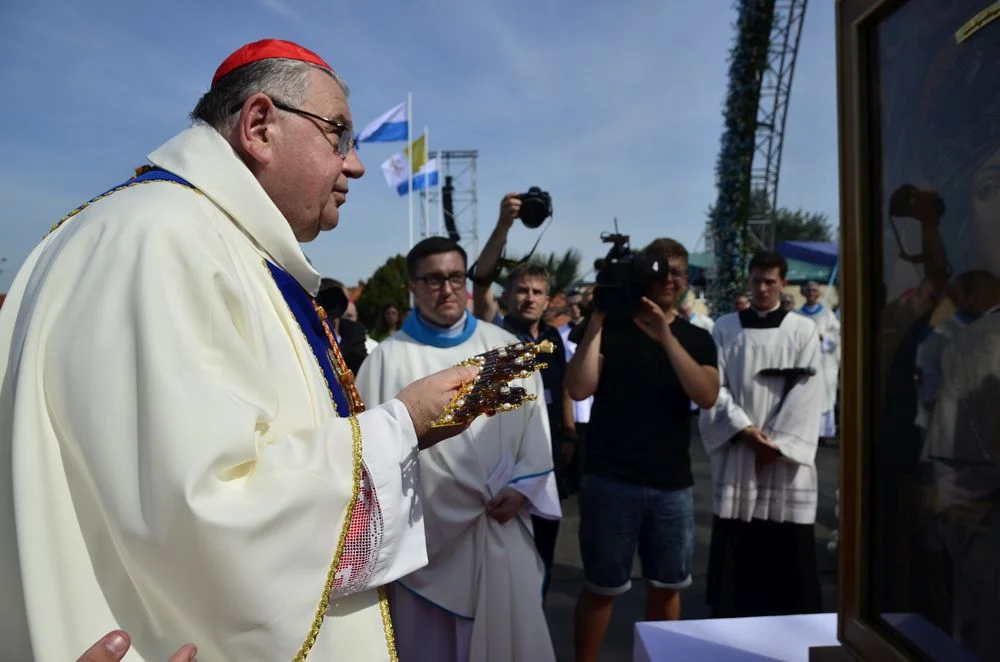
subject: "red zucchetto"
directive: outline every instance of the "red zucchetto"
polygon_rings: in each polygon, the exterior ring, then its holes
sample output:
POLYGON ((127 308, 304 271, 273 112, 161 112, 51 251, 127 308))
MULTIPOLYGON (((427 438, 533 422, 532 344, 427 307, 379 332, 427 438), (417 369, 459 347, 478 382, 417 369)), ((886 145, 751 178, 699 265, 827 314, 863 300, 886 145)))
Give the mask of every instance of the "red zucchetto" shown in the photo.
POLYGON ((281 58, 297 60, 319 66, 332 71, 332 67, 319 56, 313 52, 292 42, 274 39, 267 39, 245 45, 230 55, 218 68, 212 80, 212 87, 222 78, 233 71, 248 64, 266 59, 281 58))

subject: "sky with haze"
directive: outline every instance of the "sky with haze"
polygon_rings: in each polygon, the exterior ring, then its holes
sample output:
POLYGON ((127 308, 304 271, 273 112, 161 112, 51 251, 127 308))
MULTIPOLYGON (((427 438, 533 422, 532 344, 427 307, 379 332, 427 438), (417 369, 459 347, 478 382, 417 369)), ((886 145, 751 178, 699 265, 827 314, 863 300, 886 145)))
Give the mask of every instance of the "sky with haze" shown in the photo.
MULTIPOLYGON (((716 197, 714 172, 722 127, 722 109, 735 13, 729 0, 633 0, 615 4, 602 2, 422 0, 330 3, 313 0, 174 1, 167 3, 43 0, 0 3, 0 124, 7 127, 0 148, 0 274, 0 292, 6 291, 19 265, 53 222, 74 207, 129 177, 149 152, 188 125, 188 114, 223 59, 242 44, 271 36, 296 41, 325 57, 351 86, 351 109, 358 128, 413 93, 415 127, 429 126, 430 149, 478 150, 478 223, 480 248, 494 226, 502 194, 538 185, 552 193, 556 217, 538 250, 581 249, 587 267, 608 248, 598 240, 615 218, 637 247, 658 236, 673 236, 693 251, 702 249, 706 210, 716 197)), ((838 216, 834 0, 820 0, 809 3, 793 86, 778 204, 838 216)), ((338 228, 306 246, 306 252, 322 273, 349 283, 366 278, 391 255, 408 251, 406 200, 387 187, 379 165, 404 144, 363 144, 361 154, 369 173, 353 185, 338 228)), ((519 224, 512 230, 509 252, 525 253, 538 235, 519 224)))

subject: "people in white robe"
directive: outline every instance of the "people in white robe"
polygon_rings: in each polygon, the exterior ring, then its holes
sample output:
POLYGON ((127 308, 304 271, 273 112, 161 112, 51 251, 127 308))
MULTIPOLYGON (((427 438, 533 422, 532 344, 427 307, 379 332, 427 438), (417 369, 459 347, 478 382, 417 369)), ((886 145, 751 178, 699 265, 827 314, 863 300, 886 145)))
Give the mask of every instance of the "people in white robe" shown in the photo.
POLYGON ((356 153, 346 85, 317 54, 289 42, 267 40, 242 47, 223 62, 193 113, 194 123, 151 153, 135 177, 66 216, 31 253, 17 275, 0 314, 0 488, 0 593, 5 597, 0 636, 8 660, 50 662, 74 660, 102 633, 121 628, 130 634, 136 661, 163 662, 186 640, 196 643, 203 659, 225 661, 311 659, 390 660, 395 646, 384 585, 426 564, 423 523, 409 518, 415 487, 403 484, 401 466, 419 451, 460 430, 431 430, 430 424, 475 369, 452 369, 413 384, 365 412, 322 310, 313 298, 321 282, 299 246, 336 227, 351 182, 365 173, 356 153))
MULTIPOLYGON (((678 312, 683 319, 685 319, 693 325, 703 329, 711 334, 714 327, 714 321, 709 315, 697 313, 694 309, 690 298, 686 296, 678 307, 678 312)), ((690 406, 693 413, 698 412, 699 408, 697 404, 692 401, 690 406)))
POLYGON ((786 293, 781 295, 781 307, 785 310, 791 312, 795 310, 795 300, 792 294, 786 293))
POLYGON ((958 333, 978 318, 982 313, 978 308, 975 296, 975 286, 980 274, 976 272, 967 272, 957 277, 948 286, 948 298, 954 306, 953 313, 936 325, 930 335, 919 344, 916 353, 916 367, 919 404, 915 423, 921 430, 926 431, 935 406, 941 380, 942 358, 944 351, 958 333))
POLYGON ((714 327, 714 320, 707 314, 700 314, 695 311, 690 297, 685 297, 683 301, 679 304, 678 309, 679 314, 690 323, 711 333, 714 327))
MULTIPOLYGON (((553 473, 553 458, 541 377, 537 373, 523 383, 538 398, 512 412, 476 421, 467 431, 419 455, 419 466, 409 469, 421 476, 420 499, 409 512, 412 519, 423 522, 426 533, 428 565, 400 579, 391 587, 391 604, 400 662, 464 662, 471 660, 553 662, 554 652, 542 607, 543 566, 532 537, 532 515, 558 521, 561 511, 553 473)), ((460 245, 445 237, 432 237, 418 243, 406 257, 414 308, 398 332, 381 343, 362 366, 357 382, 364 400, 373 404, 390 400, 403 384, 486 351, 518 342, 511 333, 478 319, 467 310, 467 257, 460 245)))
POLYGON ((781 255, 769 251, 755 254, 749 265, 751 308, 718 318, 713 335, 717 345, 721 387, 715 406, 700 412, 701 439, 710 458, 714 498, 707 598, 715 617, 739 617, 809 613, 821 610, 814 528, 817 509, 818 486, 815 460, 823 383, 820 373, 821 349, 817 326, 808 319, 780 307, 780 294, 786 285, 787 263, 781 255))
POLYGON ((967 649, 984 660, 1000 659, 1000 631, 992 627, 1000 610, 1000 509, 1000 327, 1000 279, 987 272, 979 272, 968 298, 985 305, 978 312, 982 314, 962 328, 956 328, 941 356, 941 373, 924 454, 935 466, 934 513, 952 564, 953 636, 967 649))
POLYGON ((810 280, 802 290, 806 303, 799 309, 800 313, 813 320, 817 325, 819 331, 822 351, 821 374, 823 385, 821 396, 824 401, 819 433, 821 438, 830 438, 836 436, 836 407, 839 390, 839 376, 841 353, 840 330, 840 320, 827 306, 820 301, 821 292, 819 284, 810 280))

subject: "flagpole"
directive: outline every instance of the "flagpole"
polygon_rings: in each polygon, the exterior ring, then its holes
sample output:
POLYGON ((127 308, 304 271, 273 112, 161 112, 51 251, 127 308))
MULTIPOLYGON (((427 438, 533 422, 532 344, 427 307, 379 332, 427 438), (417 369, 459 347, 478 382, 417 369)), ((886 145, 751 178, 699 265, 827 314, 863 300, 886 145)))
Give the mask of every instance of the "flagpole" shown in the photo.
MULTIPOLYGON (((423 202, 423 235, 425 238, 430 236, 429 198, 429 189, 427 179, 427 172, 425 176, 424 186, 422 190, 423 202)), ((430 157, 429 142, 429 131, 426 124, 424 128, 425 151, 425 155, 428 161, 430 157)))
MULTIPOLYGON (((408 189, 408 220, 409 242, 409 248, 412 249, 414 245, 413 228, 413 176, 416 174, 411 172, 409 176, 408 189)), ((407 98, 407 144, 412 145, 412 93, 408 93, 407 98)), ((412 163, 412 153, 410 157, 412 163)))
POLYGON ((437 160, 438 179, 437 189, 438 193, 438 203, 439 201, 437 218, 438 222, 438 234, 444 236, 445 234, 443 224, 443 202, 442 193, 443 167, 443 163, 440 159, 441 153, 439 150, 436 156, 437 160))

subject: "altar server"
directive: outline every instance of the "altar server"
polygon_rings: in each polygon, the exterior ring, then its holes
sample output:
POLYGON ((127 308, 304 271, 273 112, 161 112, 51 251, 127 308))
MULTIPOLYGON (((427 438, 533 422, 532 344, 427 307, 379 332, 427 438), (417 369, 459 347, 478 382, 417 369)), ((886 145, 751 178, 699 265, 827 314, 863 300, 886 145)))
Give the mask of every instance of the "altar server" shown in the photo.
POLYGON ((803 315, 813 320, 817 325, 821 346, 820 376, 823 386, 820 396, 823 402, 819 426, 819 437, 830 438, 836 436, 836 407, 839 389, 839 376, 841 353, 841 344, 840 340, 841 326, 839 318, 820 301, 821 291, 818 283, 810 280, 802 291, 807 302, 798 311, 803 315))
POLYGON ((719 318, 712 333, 717 345, 721 387, 716 405, 700 414, 701 438, 710 458, 713 479, 714 511, 709 567, 708 600, 716 617, 735 617, 819 612, 821 605, 814 533, 818 491, 815 457, 818 444, 818 425, 822 407, 821 348, 815 323, 780 306, 780 295, 786 284, 787 262, 775 252, 760 252, 752 258, 749 268, 752 307, 719 318))
MULTIPOLYGON (((532 539, 532 515, 557 520, 561 513, 554 475, 548 422, 541 378, 537 373, 521 385, 540 397, 515 411, 475 421, 467 431, 419 455, 420 499, 409 515, 424 523, 429 565, 401 579, 391 589, 391 604, 401 662, 464 662, 471 660, 547 662, 555 659, 542 605, 543 565, 532 539)), ((415 308, 398 332, 380 344, 362 366, 358 379, 359 391, 372 404, 390 400, 403 384, 492 349, 518 342, 514 336, 499 327, 476 319, 467 308, 467 254, 455 241, 436 236, 417 243, 406 258, 415 308)))
POLYGON ((223 62, 193 113, 194 123, 148 156, 153 166, 69 215, 34 249, 16 278, 0 314, 0 589, 4 602, 0 636, 8 660, 50 662, 73 660, 103 632, 122 628, 130 634, 136 661, 163 662, 185 641, 196 642, 202 659, 217 660, 390 660, 394 646, 386 595, 378 588, 427 562, 422 524, 411 519, 400 467, 404 460, 442 436, 428 427, 473 369, 452 370, 395 393, 365 413, 321 308, 313 298, 321 281, 298 245, 337 225, 350 181, 365 173, 355 151, 346 87, 320 56, 289 42, 269 40, 244 46, 223 62))

